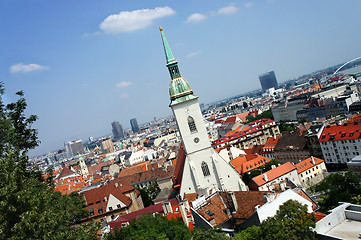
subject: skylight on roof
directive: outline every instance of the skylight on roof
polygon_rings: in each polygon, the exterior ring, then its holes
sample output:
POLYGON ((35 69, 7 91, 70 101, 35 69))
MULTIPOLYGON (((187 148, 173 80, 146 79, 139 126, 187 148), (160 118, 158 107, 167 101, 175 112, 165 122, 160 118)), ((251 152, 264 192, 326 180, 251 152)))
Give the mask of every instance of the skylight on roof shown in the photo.
POLYGON ((214 214, 214 213, 208 210, 207 210, 204 212, 210 216, 213 216, 214 214))

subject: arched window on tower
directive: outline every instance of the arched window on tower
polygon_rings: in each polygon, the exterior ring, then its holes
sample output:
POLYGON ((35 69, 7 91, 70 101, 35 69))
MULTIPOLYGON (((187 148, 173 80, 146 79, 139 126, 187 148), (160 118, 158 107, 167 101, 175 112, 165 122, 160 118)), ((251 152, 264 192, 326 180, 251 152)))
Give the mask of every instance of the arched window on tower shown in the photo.
POLYGON ((197 129, 193 118, 190 116, 188 116, 188 120, 187 118, 189 127, 191 133, 197 133, 197 129))
POLYGON ((202 162, 201 166, 203 174, 205 177, 210 175, 210 173, 207 163, 203 162, 202 162))

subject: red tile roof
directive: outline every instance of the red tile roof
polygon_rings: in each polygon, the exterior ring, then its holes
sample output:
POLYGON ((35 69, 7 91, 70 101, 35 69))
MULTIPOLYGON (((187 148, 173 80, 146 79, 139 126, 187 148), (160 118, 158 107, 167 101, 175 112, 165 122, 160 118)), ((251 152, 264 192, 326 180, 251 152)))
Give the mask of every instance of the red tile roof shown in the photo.
POLYGON ((184 148, 183 143, 181 143, 177 157, 177 160, 173 176, 173 181, 175 186, 181 184, 182 180, 183 173, 186 156, 184 148))
POLYGON ((269 137, 266 142, 262 150, 264 151, 262 152, 266 152, 269 149, 274 150, 274 149, 276 146, 280 138, 279 137, 273 138, 275 137, 269 137))
POLYGON ((361 113, 357 114, 354 114, 352 118, 348 119, 348 123, 359 122, 361 122, 361 113))
POLYGON ((324 128, 320 137, 319 142, 335 141, 346 140, 357 139, 361 138, 361 130, 360 132, 361 127, 361 123, 357 122, 353 122, 355 123, 346 123, 342 125, 337 126, 339 125, 328 126, 324 127, 324 128))
POLYGON ((94 215, 95 216, 101 215, 107 212, 107 206, 110 194, 119 200, 127 206, 131 205, 131 200, 124 193, 129 191, 131 188, 134 190, 136 189, 125 182, 121 182, 116 180, 110 182, 106 185, 93 189, 86 191, 82 193, 86 201, 87 205, 86 209, 88 210, 93 209, 94 215), (103 213, 99 213, 100 207, 103 211, 103 213))
POLYGON ((327 216, 327 215, 320 212, 314 212, 316 218, 316 222, 320 221, 322 219, 327 216))
POLYGON ((322 163, 324 160, 314 157, 309 157, 311 158, 308 158, 303 161, 296 164, 295 165, 296 168, 298 173, 301 173, 307 170, 312 167, 322 163), (312 163, 312 158, 314 159, 315 164, 312 163))
POLYGON ((150 162, 148 161, 146 162, 145 162, 135 165, 122 169, 118 176, 119 178, 131 175, 142 172, 147 170, 147 164, 150 162))
POLYGON ((168 168, 152 168, 147 171, 145 171, 126 176, 120 177, 118 178, 121 180, 127 182, 132 185, 135 185, 140 183, 147 182, 155 180, 159 180, 169 178, 169 179, 173 176, 173 172, 174 168, 171 166, 166 167, 168 168))
POLYGON ((263 191, 235 191, 234 194, 237 201, 238 207, 238 209, 236 209, 236 213, 232 215, 236 218, 242 219, 246 219, 253 215, 256 212, 255 207, 259 205, 261 206, 266 203, 266 201, 264 197, 269 192, 263 191))
POLYGON ((232 117, 228 117, 224 123, 235 123, 237 119, 237 117, 235 116, 230 116, 232 117))
POLYGON ((58 179, 63 178, 72 174, 76 174, 75 173, 74 171, 70 169, 70 166, 67 166, 62 169, 64 170, 62 170, 57 178, 58 179))
POLYGON ((258 168, 271 161, 272 160, 263 156, 254 154, 249 154, 251 155, 246 155, 240 156, 231 161, 230 162, 230 163, 235 169, 239 174, 245 173, 253 170, 258 168))
POLYGON ((249 111, 245 112, 242 113, 238 114, 237 113, 237 117, 242 121, 240 122, 246 122, 247 119, 245 118, 249 115, 249 111))
POLYGON ((185 192, 184 197, 183 199, 187 199, 189 201, 187 202, 191 202, 193 201, 198 197, 198 193, 186 193, 185 192))
POLYGON ((265 173, 260 175, 253 178, 251 179, 259 186, 261 186, 268 182, 269 182, 292 171, 296 169, 296 168, 291 162, 287 162, 275 168, 270 170, 265 173), (268 181, 265 181, 264 176, 264 174, 267 174, 268 181))
POLYGON ((228 208, 227 207, 223 201, 219 193, 217 193, 207 199, 205 204, 203 204, 198 208, 196 210, 199 214, 214 226, 217 226, 225 222, 230 219, 230 215, 229 217, 224 211, 228 208))
POLYGON ((220 124, 224 123, 224 120, 220 119, 219 119, 215 121, 215 124, 220 124))
POLYGON ((249 156, 247 155, 241 155, 234 159, 229 162, 234 168, 237 168, 241 166, 241 165, 247 161, 246 156, 249 156))
MULTIPOLYGON (((244 163, 242 165, 240 169, 240 171, 236 169, 240 173, 245 173, 253 170, 262 166, 271 161, 272 160, 268 158, 260 155, 256 155, 256 158, 255 158, 244 163)), ((249 156, 251 155, 247 155, 247 157, 249 156)))
MULTIPOLYGON (((120 217, 116 220, 109 223, 109 225, 112 229, 116 228, 120 228, 122 227, 122 223, 128 223, 132 221, 134 219, 136 219, 140 217, 145 214, 151 214, 155 213, 164 214, 162 203, 166 202, 170 202, 170 203, 172 207, 173 213, 167 215, 165 216, 169 219, 175 218, 182 217, 180 211, 175 209, 179 207, 179 204, 176 198, 174 198, 164 202, 153 205, 150 206, 134 212, 124 215, 120 217)), ((192 226, 187 226, 192 228, 193 224, 190 225, 192 226)))
POLYGON ((272 122, 274 122, 273 120, 269 119, 260 119, 248 124, 241 129, 240 131, 235 133, 216 140, 212 142, 212 145, 217 145, 231 141, 239 138, 262 130, 262 125, 272 122))
POLYGON ((92 174, 101 173, 101 169, 103 166, 107 166, 112 164, 112 162, 110 161, 105 161, 107 162, 102 162, 95 165, 91 166, 88 167, 89 174, 92 174))

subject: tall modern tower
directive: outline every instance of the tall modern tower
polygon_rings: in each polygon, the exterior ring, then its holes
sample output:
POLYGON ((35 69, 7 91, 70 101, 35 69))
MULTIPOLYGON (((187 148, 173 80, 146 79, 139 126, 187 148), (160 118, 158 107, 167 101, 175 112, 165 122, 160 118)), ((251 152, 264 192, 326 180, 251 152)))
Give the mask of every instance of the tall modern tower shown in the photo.
POLYGON ((171 78, 171 82, 169 87, 169 91, 171 103, 170 104, 177 123, 184 147, 186 155, 184 166, 180 191, 180 195, 183 199, 185 193, 199 193, 207 196, 215 191, 222 190, 234 190, 232 191, 246 190, 246 187, 239 175, 212 147, 205 127, 205 123, 202 115, 198 101, 198 96, 194 95, 193 91, 188 83, 181 75, 178 68, 178 63, 174 57, 161 27, 160 30, 168 68, 171 78))
POLYGON ((81 154, 85 154, 84 146, 83 145, 82 140, 75 140, 77 141, 66 142, 64 143, 66 151, 67 151, 68 157, 77 156, 75 155, 81 154))
POLYGON ((130 123, 133 133, 139 132, 139 128, 136 118, 134 118, 130 120, 130 123))
POLYGON ((111 123, 112 127, 112 130, 114 138, 117 140, 124 138, 124 132, 122 127, 119 123, 118 121, 115 121, 111 123))
POLYGON ((274 71, 270 71, 270 72, 265 73, 261 75, 259 75, 259 79, 262 87, 263 92, 270 88, 278 89, 278 85, 276 77, 274 71))

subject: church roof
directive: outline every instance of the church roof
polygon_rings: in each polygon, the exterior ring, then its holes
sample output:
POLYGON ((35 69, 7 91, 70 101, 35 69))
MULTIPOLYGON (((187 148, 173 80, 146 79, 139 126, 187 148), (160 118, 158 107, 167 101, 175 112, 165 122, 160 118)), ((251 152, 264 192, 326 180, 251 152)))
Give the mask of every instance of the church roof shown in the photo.
POLYGON ((183 141, 180 146, 175 167, 175 170, 173 175, 173 179, 174 185, 180 185, 182 181, 182 179, 184 167, 186 156, 186 154, 184 148, 183 141))
POLYGON ((188 82, 182 77, 177 77, 179 78, 172 79, 170 84, 169 87, 169 92, 171 100, 174 100, 178 98, 193 94, 193 91, 190 86, 188 82))
POLYGON ((65 166, 61 172, 57 177, 57 179, 60 179, 68 176, 74 174, 79 175, 77 174, 72 170, 71 171, 70 166, 65 166))

